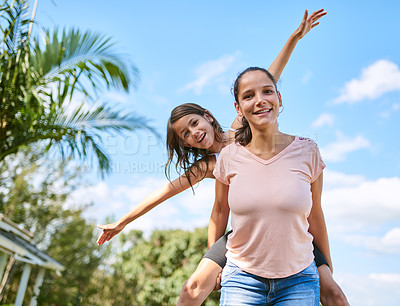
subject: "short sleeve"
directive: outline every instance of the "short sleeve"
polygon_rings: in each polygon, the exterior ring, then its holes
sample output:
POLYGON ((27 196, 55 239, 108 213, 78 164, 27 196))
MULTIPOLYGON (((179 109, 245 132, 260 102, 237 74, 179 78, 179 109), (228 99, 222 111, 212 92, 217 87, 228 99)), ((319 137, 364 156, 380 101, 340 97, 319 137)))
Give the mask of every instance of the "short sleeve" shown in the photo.
POLYGON ((218 158, 214 169, 213 174, 217 180, 218 180, 224 184, 229 186, 229 182, 226 170, 226 166, 225 164, 226 160, 225 155, 222 151, 218 158))
POLYGON ((323 170, 326 166, 322 159, 322 157, 319 149, 317 145, 313 140, 311 144, 312 145, 312 149, 313 155, 312 153, 311 168, 311 183, 312 183, 319 177, 323 170))

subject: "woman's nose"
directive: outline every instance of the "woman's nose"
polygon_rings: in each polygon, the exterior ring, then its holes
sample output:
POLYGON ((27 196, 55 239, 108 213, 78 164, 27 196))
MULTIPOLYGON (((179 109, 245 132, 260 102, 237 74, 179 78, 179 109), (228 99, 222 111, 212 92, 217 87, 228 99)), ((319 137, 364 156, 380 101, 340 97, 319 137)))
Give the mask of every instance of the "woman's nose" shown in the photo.
POLYGON ((257 94, 256 95, 256 102, 257 104, 261 104, 265 102, 266 101, 265 99, 265 95, 264 95, 261 93, 257 94))

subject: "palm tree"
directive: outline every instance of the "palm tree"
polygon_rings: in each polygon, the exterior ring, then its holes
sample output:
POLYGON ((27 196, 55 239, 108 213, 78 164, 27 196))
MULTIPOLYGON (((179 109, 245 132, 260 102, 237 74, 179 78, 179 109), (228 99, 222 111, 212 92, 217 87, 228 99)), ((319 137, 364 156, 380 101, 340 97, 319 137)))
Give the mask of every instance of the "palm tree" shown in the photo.
POLYGON ((3 35, 0 45, 0 161, 24 147, 37 142, 46 142, 45 151, 55 147, 64 156, 73 156, 83 160, 91 159, 92 154, 97 158, 99 167, 103 174, 110 170, 110 160, 101 145, 104 133, 132 131, 139 129, 144 129, 156 134, 155 130, 148 125, 145 118, 132 114, 123 114, 117 109, 102 102, 96 101, 96 96, 103 88, 128 91, 135 87, 139 79, 138 69, 124 56, 117 53, 111 40, 106 36, 88 31, 82 32, 76 29, 63 30, 55 29, 53 31, 45 30, 41 33, 44 39, 40 40, 37 36, 31 39, 31 31, 34 15, 28 19, 29 0, 4 0, 0 7, 0 27, 3 35), (78 106, 71 106, 71 100, 83 97, 78 106))

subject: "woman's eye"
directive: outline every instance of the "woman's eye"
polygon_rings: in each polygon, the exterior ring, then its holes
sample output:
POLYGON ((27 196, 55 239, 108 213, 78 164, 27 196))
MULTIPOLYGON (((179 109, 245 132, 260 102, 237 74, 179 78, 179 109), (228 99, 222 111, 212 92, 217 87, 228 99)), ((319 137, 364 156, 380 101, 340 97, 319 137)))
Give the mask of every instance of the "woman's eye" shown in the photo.
POLYGON ((194 126, 196 126, 198 122, 198 120, 194 120, 193 123, 194 126))
POLYGON ((249 99, 253 96, 250 94, 246 94, 248 95, 243 96, 243 99, 247 100, 245 99, 249 99))
POLYGON ((187 138, 189 136, 189 132, 185 132, 183 136, 185 137, 183 138, 187 138))

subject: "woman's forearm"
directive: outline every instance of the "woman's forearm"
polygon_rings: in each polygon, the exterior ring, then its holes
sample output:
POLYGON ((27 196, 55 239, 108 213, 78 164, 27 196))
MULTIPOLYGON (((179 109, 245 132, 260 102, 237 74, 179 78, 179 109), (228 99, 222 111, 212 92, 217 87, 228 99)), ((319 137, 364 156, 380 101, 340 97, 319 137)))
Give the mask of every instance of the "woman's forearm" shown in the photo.
POLYGON ((332 261, 331 258, 327 230, 324 215, 322 210, 321 201, 322 190, 323 182, 323 173, 321 173, 319 177, 311 184, 311 188, 313 204, 310 214, 308 218, 309 226, 309 232, 313 235, 314 239, 314 243, 318 248, 324 256, 328 263, 330 267, 331 271, 333 271, 332 261))
POLYGON ((230 211, 227 200, 228 192, 228 186, 223 184, 216 179, 216 188, 215 200, 213 208, 210 219, 208 230, 208 247, 211 247, 225 232, 227 225, 230 211))
POLYGON ((333 267, 330 252, 328 236, 325 222, 324 217, 322 212, 321 210, 321 214, 318 216, 314 216, 313 218, 309 219, 310 226, 309 231, 313 236, 314 238, 314 242, 315 246, 319 249, 324 256, 331 270, 332 271, 333 271, 333 267))

